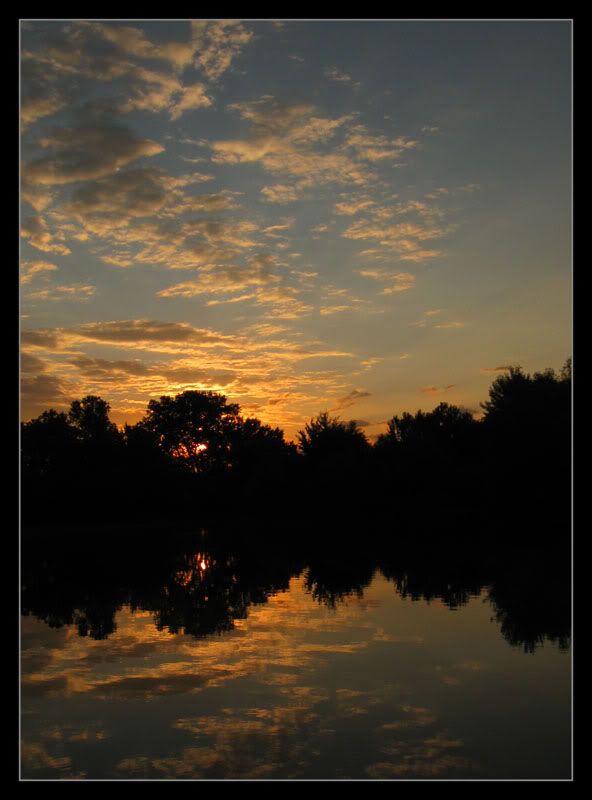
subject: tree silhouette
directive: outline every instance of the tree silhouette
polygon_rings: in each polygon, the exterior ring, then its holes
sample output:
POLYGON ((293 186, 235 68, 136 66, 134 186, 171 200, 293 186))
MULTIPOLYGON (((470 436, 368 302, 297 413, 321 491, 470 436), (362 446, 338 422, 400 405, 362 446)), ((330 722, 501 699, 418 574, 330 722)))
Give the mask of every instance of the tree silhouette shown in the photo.
POLYGON ((415 448, 423 446, 431 447, 441 447, 462 444, 474 428, 475 422, 470 412, 461 408, 444 403, 440 403, 432 412, 426 412, 418 411, 414 416, 405 411, 401 417, 395 416, 387 422, 387 432, 379 436, 376 443, 377 448, 415 448))
POLYGON ((363 432, 355 420, 345 422, 336 417, 330 417, 328 412, 323 412, 306 424, 304 430, 298 431, 298 441, 301 452, 309 459, 317 462, 328 459, 357 456, 368 451, 369 444, 363 432))
POLYGON ((303 508, 314 500, 315 506, 343 515, 391 512, 395 500, 398 518, 446 505, 473 512, 495 506, 524 510, 531 507, 544 514, 569 507, 571 440, 571 361, 558 374, 549 369, 531 376, 514 366, 493 382, 479 422, 467 410, 443 402, 430 412, 403 413, 392 417, 372 448, 356 420, 343 421, 325 411, 309 421, 297 434, 297 445, 285 443, 283 432, 252 417, 241 417, 239 406, 216 392, 189 391, 149 401, 144 419, 119 431, 109 418, 110 404, 94 394, 73 401, 67 414, 51 409, 21 426, 24 514, 77 517, 81 511, 105 515, 194 515, 196 506, 206 513, 226 507, 229 497, 237 509, 269 513, 295 501, 303 508))
POLYGON ((244 418, 238 416, 232 436, 234 454, 239 462, 247 462, 252 465, 258 462, 294 451, 292 447, 286 444, 282 430, 264 424, 255 418, 244 418))
POLYGON ((483 425, 486 441, 486 451, 489 473, 489 481, 496 492, 506 494, 508 498, 523 505, 534 503, 548 514, 550 498, 557 498, 567 511, 571 474, 570 468, 571 450, 571 361, 568 360, 558 375, 551 369, 529 375, 517 365, 495 380, 490 388, 488 401, 482 404, 484 411, 483 425))
POLYGON ((550 425, 556 430, 569 421, 568 411, 571 394, 571 360, 568 360, 558 376, 552 368, 532 375, 524 373, 520 366, 509 367, 508 374, 501 376, 494 381, 489 391, 489 400, 481 405, 485 412, 484 421, 487 427, 494 429, 501 436, 509 432, 513 434, 521 432, 528 436, 533 430, 541 430, 550 425))
POLYGON ((21 429, 21 448, 22 458, 21 463, 24 475, 41 477, 56 471, 61 471, 72 456, 72 452, 76 441, 76 432, 70 424, 67 414, 50 409, 41 414, 38 418, 22 424, 21 429))
POLYGON ((68 416, 68 421, 74 430, 79 441, 86 443, 110 445, 116 443, 121 439, 116 425, 109 420, 110 405, 98 396, 89 395, 80 400, 74 400, 71 404, 68 416))
POLYGON ((377 480, 385 492, 394 486, 406 497, 423 493, 433 498, 439 497, 447 502, 467 502, 467 496, 473 492, 477 479, 478 471, 479 425, 467 410, 442 402, 431 412, 418 411, 415 415, 406 412, 389 420, 387 424, 387 432, 378 437, 375 446, 377 480))
POLYGON ((167 454, 183 463, 195 474, 201 474, 228 467, 232 464, 231 453, 232 435, 238 423, 239 405, 227 403, 226 397, 218 393, 210 392, 186 391, 174 397, 163 396, 158 400, 149 401, 147 414, 140 423, 143 428, 154 436, 159 447, 167 454))
POLYGON ((343 421, 336 417, 330 417, 328 412, 322 412, 315 418, 310 420, 298 434, 298 444, 302 457, 302 481, 300 494, 307 497, 307 508, 313 503, 315 514, 345 515, 361 512, 368 502, 369 467, 372 450, 363 432, 356 421, 343 421))
POLYGON ((294 488, 292 484, 296 458, 296 447, 285 442, 283 431, 261 423, 258 419, 238 417, 232 436, 231 456, 233 468, 234 490, 239 489, 245 499, 257 496, 268 504, 280 504, 289 500, 288 495, 289 490, 294 488))

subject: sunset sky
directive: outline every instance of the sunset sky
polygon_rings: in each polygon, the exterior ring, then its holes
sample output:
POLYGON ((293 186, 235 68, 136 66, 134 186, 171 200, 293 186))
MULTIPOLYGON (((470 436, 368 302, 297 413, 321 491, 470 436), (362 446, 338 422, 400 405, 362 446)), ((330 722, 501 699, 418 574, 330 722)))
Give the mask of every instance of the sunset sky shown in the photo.
POLYGON ((27 420, 50 407, 66 410, 72 399, 96 393, 110 403, 114 422, 137 422, 150 399, 191 389, 222 391, 246 413, 283 428, 289 438, 320 410, 360 422, 369 438, 378 435, 395 412, 430 410, 443 400, 478 412, 493 378, 509 364, 520 364, 528 371, 560 366, 571 353, 571 22, 363 21, 21 21, 21 263, 22 419, 27 420))

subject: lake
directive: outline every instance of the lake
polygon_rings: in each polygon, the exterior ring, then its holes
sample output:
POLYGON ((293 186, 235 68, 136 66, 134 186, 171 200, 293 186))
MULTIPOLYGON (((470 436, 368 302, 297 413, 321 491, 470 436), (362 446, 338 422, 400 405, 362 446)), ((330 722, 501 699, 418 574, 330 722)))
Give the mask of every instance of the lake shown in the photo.
POLYGON ((92 549, 84 536, 62 542, 41 538, 23 546, 21 772, 24 779, 550 779, 571 777, 571 687, 569 570, 544 553, 518 552, 507 569, 482 558, 483 547, 474 558, 446 550, 405 548, 371 556, 354 539, 337 552, 328 547, 315 560, 291 547, 271 554, 261 543, 251 549, 215 546, 206 530, 185 536, 183 544, 159 554, 151 542, 122 546, 120 538, 92 549))

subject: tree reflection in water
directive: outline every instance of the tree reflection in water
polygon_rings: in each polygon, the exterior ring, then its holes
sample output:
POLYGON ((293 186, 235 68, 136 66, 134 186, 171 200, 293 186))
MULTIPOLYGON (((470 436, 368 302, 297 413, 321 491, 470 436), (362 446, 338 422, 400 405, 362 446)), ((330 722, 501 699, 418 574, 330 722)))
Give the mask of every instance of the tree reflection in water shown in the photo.
POLYGON ((233 630, 236 620, 246 619, 250 605, 265 604, 270 596, 288 589, 290 579, 304 573, 304 585, 314 601, 335 609, 349 596, 361 597, 379 569, 401 597, 428 601, 438 600, 455 610, 485 590, 506 642, 531 653, 547 639, 565 650, 569 645, 571 624, 570 547, 528 546, 505 548, 503 554, 492 554, 491 547, 468 540, 400 538, 392 541, 354 533, 322 541, 314 536, 282 538, 268 533, 236 537, 215 531, 196 538, 195 534, 122 534, 105 530, 85 535, 28 535, 22 561, 22 610, 25 615, 33 615, 53 627, 75 625, 79 635, 104 640, 116 630, 115 615, 123 606, 152 613, 157 629, 200 638, 233 630))

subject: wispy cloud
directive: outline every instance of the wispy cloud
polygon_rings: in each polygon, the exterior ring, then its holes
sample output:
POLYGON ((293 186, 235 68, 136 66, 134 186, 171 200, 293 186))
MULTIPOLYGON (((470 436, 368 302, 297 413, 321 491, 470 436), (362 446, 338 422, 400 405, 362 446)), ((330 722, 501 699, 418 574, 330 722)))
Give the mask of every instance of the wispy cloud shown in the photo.
POLYGON ((490 368, 480 368, 480 372, 484 374, 498 373, 502 373, 510 370, 512 366, 508 365, 504 365, 502 366, 498 366, 490 368))
POLYGON ((434 395, 440 395, 445 393, 456 387, 456 384, 450 384, 444 387, 428 386, 421 388, 421 392, 425 394, 434 395))
POLYGON ((384 269, 363 269, 357 271, 363 277, 382 282, 387 282, 391 284, 382 290, 382 294, 394 294, 407 291, 415 285, 416 278, 413 274, 405 272, 395 273, 390 272, 384 269))
POLYGON ((60 242, 61 236, 59 232, 53 233, 51 232, 45 219, 42 216, 38 215, 29 218, 22 223, 21 232, 21 236, 26 239, 35 248, 43 252, 54 253, 62 255, 68 255, 71 251, 67 246, 60 242))
POLYGON ((67 128, 58 128, 38 139, 38 144, 51 154, 24 163, 22 171, 23 180, 42 185, 56 185, 101 178, 140 158, 154 156, 164 151, 164 146, 154 141, 137 136, 128 128, 122 125, 104 123, 100 125, 90 124, 67 128))
POLYGON ((339 410, 347 408, 364 399, 371 396, 371 393, 365 390, 354 389, 344 396, 337 399, 336 404, 332 410, 339 410))
MULTIPOLYGON (((191 297, 202 294, 214 294, 243 291, 249 287, 258 286, 266 286, 276 283, 281 279, 271 271, 276 261, 271 257, 262 255, 253 258, 245 268, 231 266, 215 265, 203 267, 200 271, 200 276, 198 280, 184 282, 160 291, 158 295, 162 297, 191 297)), ((247 295, 251 297, 255 295, 247 295)))
POLYGON ((468 323, 461 321, 451 321, 449 322, 445 322, 433 325, 436 329, 457 329, 466 327, 468 323))
POLYGON ((367 197, 361 197, 357 198, 354 198, 336 203, 333 210, 338 214, 351 216, 356 214, 375 205, 375 201, 367 197))
POLYGON ((241 22, 233 20, 217 20, 215 21, 195 21, 191 23, 193 39, 196 50, 194 65, 203 71, 208 80, 215 81, 219 80, 224 73, 230 69, 233 63, 239 56, 244 47, 253 39, 253 35, 241 22))
POLYGON ((37 290, 27 293, 26 299, 32 301, 57 301, 64 300, 83 301, 88 299, 94 295, 96 291, 96 287, 89 284, 72 284, 68 285, 58 285, 37 290))
POLYGON ((405 151, 417 148, 419 143, 406 137, 398 137, 391 139, 385 136, 371 133, 367 127, 361 124, 353 127, 346 138, 343 147, 354 151, 359 159, 374 162, 400 158, 405 151))
POLYGON ((29 284, 34 279, 36 275, 46 272, 56 271, 58 268, 55 264, 44 261, 23 261, 21 264, 21 285, 29 284))
POLYGON ((325 76, 331 80, 338 82, 354 82, 351 76, 335 67, 329 67, 324 72, 325 76))
POLYGON ((283 204, 296 201, 299 197, 299 193, 295 186, 283 184, 277 184, 273 185, 262 187, 261 192, 266 202, 283 204))
MULTIPOLYGON (((424 221, 420 222, 406 222, 387 224, 379 220, 361 219, 351 224, 341 235, 347 239, 360 240, 375 240, 383 248, 393 250, 397 253, 400 260, 420 261, 441 255, 440 251, 425 249, 420 243, 445 236, 452 229, 444 227, 435 226, 424 221)), ((379 250, 374 251, 379 258, 383 255, 379 250)))
POLYGON ((371 174, 364 165, 353 159, 344 151, 334 148, 329 152, 316 150, 315 146, 323 145, 330 141, 340 129, 354 118, 351 113, 334 118, 320 116, 312 104, 284 105, 274 98, 266 96, 256 101, 232 104, 229 108, 251 124, 252 132, 248 139, 216 140, 211 143, 213 162, 225 164, 258 163, 271 174, 285 174, 293 177, 300 188, 334 182, 362 184, 371 178, 371 174))
POLYGON ((466 327, 468 323, 463 321, 456 320, 450 321, 437 321, 440 319, 440 315, 444 313, 444 309, 433 309, 423 312, 420 319, 410 324, 416 327, 423 328, 430 327, 438 329, 457 329, 466 327))

